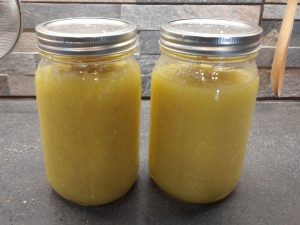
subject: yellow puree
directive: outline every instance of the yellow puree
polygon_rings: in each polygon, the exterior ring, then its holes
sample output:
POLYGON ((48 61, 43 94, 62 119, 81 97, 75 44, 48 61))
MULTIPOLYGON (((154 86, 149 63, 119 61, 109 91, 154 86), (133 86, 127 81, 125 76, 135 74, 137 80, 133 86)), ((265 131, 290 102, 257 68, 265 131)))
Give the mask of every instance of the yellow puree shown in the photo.
POLYGON ((140 97, 141 92, 140 71, 138 64, 132 60, 123 60, 108 64, 77 65, 48 62, 40 64, 36 74, 36 90, 41 127, 45 163, 48 180, 55 191, 65 198, 76 203, 84 205, 96 205, 108 203, 119 198, 127 192, 132 185, 137 175, 138 165, 139 131, 140 97))
POLYGON ((232 69, 224 70, 208 66, 183 62, 179 64, 171 64, 158 65, 154 71, 152 81, 150 144, 150 153, 149 162, 151 176, 162 189, 174 197, 187 202, 196 203, 207 203, 216 201, 224 197, 231 192, 236 185, 240 177, 255 100, 258 87, 258 78, 256 69, 251 71, 232 69))

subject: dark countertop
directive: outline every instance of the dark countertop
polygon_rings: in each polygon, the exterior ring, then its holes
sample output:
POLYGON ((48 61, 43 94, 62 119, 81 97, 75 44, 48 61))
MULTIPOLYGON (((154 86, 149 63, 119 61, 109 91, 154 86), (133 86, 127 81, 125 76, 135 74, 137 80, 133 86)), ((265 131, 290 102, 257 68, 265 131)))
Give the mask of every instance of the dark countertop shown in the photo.
POLYGON ((62 199, 53 192, 47 183, 44 171, 35 101, 31 100, 0 100, 0 225, 80 225, 84 224, 125 225, 142 225, 146 224, 157 225, 175 225, 179 224, 188 225, 196 224, 253 225, 285 225, 299 225, 300 216, 300 102, 258 102, 248 149, 243 176, 235 191, 227 198, 219 203, 207 205, 195 205, 182 203, 172 199, 161 193, 149 178, 147 166, 147 140, 149 101, 143 101, 143 109, 141 135, 141 155, 140 172, 137 182, 128 194, 119 201, 101 207, 81 207, 68 202, 62 199))

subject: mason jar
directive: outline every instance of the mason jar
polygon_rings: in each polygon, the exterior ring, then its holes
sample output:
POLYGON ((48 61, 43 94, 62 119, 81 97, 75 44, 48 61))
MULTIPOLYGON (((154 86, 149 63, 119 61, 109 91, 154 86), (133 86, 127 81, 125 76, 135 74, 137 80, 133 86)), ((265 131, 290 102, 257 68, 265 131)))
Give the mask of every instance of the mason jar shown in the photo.
POLYGON ((255 60, 260 44, 262 30, 259 26, 237 21, 218 19, 185 19, 171 22, 161 27, 160 47, 161 55, 153 71, 151 87, 151 98, 149 166, 151 176, 161 189, 175 198, 190 203, 211 203, 224 198, 235 188, 241 176, 246 147, 259 83, 258 71, 255 60))
POLYGON ((116 19, 100 18, 70 18, 47 22, 37 26, 38 45, 42 59, 39 64, 36 73, 36 93, 46 171, 48 182, 55 191, 64 198, 80 205, 98 205, 111 202, 121 197, 128 191, 135 181, 138 171, 139 125, 141 94, 140 68, 133 55, 137 47, 136 26, 130 23, 116 19))

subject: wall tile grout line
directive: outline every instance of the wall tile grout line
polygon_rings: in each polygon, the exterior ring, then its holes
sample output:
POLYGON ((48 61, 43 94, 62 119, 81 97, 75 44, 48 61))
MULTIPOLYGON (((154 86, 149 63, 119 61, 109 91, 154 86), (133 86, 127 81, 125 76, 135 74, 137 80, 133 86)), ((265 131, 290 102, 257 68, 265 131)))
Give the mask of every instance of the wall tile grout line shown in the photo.
POLYGON ((260 10, 259 23, 260 26, 262 23, 263 18, 264 8, 265 0, 263 0, 260 10))
POLYGON ((251 1, 215 1, 216 0, 210 1, 196 1, 198 0, 190 1, 184 1, 186 0, 174 2, 166 1, 151 1, 153 2, 145 1, 97 1, 89 0, 91 1, 85 0, 87 1, 78 0, 66 1, 68 0, 63 1, 53 0, 44 0, 46 1, 41 0, 37 1, 31 0, 23 0, 21 4, 32 4, 36 3, 41 4, 66 4, 64 3, 71 4, 97 4, 102 5, 100 4, 127 5, 260 5, 264 4, 263 0, 251 1))

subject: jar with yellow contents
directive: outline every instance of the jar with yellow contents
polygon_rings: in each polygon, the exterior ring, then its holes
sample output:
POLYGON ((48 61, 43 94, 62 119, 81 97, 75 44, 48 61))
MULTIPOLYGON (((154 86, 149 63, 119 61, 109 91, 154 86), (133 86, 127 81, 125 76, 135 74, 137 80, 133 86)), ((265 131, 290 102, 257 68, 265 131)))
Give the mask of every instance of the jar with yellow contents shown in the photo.
POLYGON ((111 202, 121 197, 128 191, 135 181, 138 170, 139 129, 141 89, 140 68, 133 55, 137 47, 136 26, 132 24, 121 20, 102 18, 70 18, 43 23, 37 26, 38 45, 42 58, 36 73, 36 94, 39 114, 46 171, 48 182, 59 195, 75 203, 83 205, 98 205, 111 202))
POLYGON ((150 145, 149 162, 151 176, 160 188, 172 196, 183 201, 193 203, 209 203, 217 201, 228 195, 236 186, 241 176, 246 147, 259 83, 258 71, 255 60, 260 44, 262 29, 258 26, 236 21, 217 19, 185 19, 171 22, 162 26, 161 31, 160 46, 162 54, 153 71, 151 87, 150 145))

